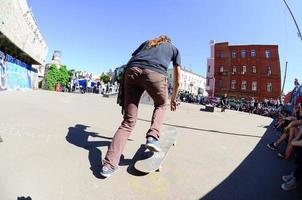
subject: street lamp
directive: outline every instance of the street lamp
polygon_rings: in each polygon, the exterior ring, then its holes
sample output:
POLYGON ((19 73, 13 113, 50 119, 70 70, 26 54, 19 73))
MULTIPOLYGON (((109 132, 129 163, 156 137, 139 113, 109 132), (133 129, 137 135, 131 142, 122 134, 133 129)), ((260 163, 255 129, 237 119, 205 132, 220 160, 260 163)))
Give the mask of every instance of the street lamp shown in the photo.
POLYGON ((297 23, 293 14, 286 1, 287 0, 283 0, 283 1, 285 4, 290 13, 292 18, 294 22, 298 32, 297 31, 298 36, 301 40, 302 42, 302 37, 301 32, 297 23))

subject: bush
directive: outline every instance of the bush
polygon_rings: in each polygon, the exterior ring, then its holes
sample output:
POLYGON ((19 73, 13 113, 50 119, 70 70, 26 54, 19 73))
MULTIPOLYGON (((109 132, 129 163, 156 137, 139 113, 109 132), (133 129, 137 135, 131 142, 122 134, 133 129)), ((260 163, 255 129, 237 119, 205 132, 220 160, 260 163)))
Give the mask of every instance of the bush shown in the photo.
POLYGON ((57 83, 60 83, 61 86, 65 87, 67 86, 69 81, 70 81, 70 74, 67 69, 65 65, 61 66, 61 67, 59 70, 55 64, 54 64, 49 67, 47 76, 46 77, 46 81, 44 81, 44 85, 43 88, 46 89, 54 91, 57 83))
POLYGON ((110 76, 106 74, 102 73, 101 77, 100 75, 100 80, 104 82, 105 84, 109 82, 110 80, 110 76))

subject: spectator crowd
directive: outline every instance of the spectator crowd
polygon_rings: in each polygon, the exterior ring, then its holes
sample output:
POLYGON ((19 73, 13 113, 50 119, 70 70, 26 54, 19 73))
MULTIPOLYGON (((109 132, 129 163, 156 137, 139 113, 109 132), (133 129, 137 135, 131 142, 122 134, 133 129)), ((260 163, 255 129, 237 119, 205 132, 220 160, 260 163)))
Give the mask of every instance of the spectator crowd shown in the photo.
POLYGON ((282 176, 283 183, 281 184, 281 188, 286 191, 294 190, 297 189, 298 185, 301 181, 302 171, 302 85, 299 84, 298 80, 295 80, 295 86, 291 93, 290 99, 287 106, 283 106, 281 110, 273 116, 274 118, 274 125, 273 127, 278 135, 279 136, 277 140, 267 144, 267 147, 272 150, 277 152, 278 157, 287 161, 294 160, 296 164, 296 169, 292 172, 287 175, 282 176))

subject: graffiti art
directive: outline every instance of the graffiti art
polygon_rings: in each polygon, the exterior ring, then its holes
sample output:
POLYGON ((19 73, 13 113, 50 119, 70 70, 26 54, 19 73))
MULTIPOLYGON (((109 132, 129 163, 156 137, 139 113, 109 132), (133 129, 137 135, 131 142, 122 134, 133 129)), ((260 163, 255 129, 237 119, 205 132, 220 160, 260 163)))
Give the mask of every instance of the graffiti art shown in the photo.
POLYGON ((7 68, 6 57, 4 53, 0 52, 0 80, 1 78, 0 83, 0 90, 6 90, 7 88, 7 70, 6 70, 7 68))

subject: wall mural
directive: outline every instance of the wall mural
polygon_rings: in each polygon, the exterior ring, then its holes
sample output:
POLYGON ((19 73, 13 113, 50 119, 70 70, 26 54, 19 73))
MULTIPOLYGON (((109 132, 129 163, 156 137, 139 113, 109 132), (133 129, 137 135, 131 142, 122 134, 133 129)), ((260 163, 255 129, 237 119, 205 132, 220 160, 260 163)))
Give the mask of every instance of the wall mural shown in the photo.
POLYGON ((26 64, 15 58, 11 56, 0 51, 0 78, 1 76, 0 85, 0 91, 6 90, 9 89, 15 89, 32 88, 31 79, 31 77, 32 69, 30 65, 26 64))

